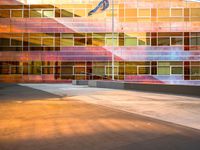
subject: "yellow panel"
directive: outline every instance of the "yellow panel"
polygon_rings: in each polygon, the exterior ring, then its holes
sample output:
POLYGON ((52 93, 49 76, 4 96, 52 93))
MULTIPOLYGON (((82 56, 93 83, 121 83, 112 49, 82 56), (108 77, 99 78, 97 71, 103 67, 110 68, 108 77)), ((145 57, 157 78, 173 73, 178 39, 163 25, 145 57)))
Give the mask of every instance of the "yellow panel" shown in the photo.
POLYGON ((169 17, 170 15, 170 9, 158 9, 158 17, 169 17))
POLYGON ((171 16, 183 16, 183 9, 178 8, 175 8, 171 9, 171 16))
POLYGON ((138 15, 142 17, 146 17, 150 16, 150 9, 139 9, 138 15))
POLYGON ((125 9, 125 14, 127 17, 131 17, 129 16, 133 17, 137 17, 137 9, 125 9))

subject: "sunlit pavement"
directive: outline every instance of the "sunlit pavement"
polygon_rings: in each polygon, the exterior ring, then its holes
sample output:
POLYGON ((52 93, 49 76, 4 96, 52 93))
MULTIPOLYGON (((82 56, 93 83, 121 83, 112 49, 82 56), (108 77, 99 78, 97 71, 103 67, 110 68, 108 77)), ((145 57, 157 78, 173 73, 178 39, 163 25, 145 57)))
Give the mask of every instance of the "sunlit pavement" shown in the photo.
POLYGON ((183 96, 179 96, 167 94, 159 94, 153 93, 132 91, 120 90, 107 89, 99 88, 91 88, 87 86, 82 86, 67 84, 25 84, 24 86, 32 87, 33 88, 42 90, 59 96, 82 101, 89 103, 96 104, 129 112, 147 116, 161 120, 167 121, 186 126, 198 129, 200 129, 200 98, 196 98, 183 96))
MULTIPOLYGON (((79 87, 70 85, 60 84, 52 84, 46 85, 37 84, 28 86, 35 86, 36 90, 28 87, 16 85, 4 86, 0 86, 0 150, 199 150, 200 146, 200 131, 198 130, 145 117, 110 107, 106 107, 86 102, 84 100, 76 99, 74 98, 85 98, 90 97, 100 101, 107 96, 107 100, 115 97, 116 101, 120 101, 120 97, 127 94, 122 91, 103 89, 93 89, 82 86, 79 87), (40 88, 49 91, 49 93, 36 89, 40 88), (93 98, 94 94, 97 96, 93 98)), ((191 100, 197 102, 195 98, 191 100)), ((135 98, 133 96, 130 101, 135 98)))

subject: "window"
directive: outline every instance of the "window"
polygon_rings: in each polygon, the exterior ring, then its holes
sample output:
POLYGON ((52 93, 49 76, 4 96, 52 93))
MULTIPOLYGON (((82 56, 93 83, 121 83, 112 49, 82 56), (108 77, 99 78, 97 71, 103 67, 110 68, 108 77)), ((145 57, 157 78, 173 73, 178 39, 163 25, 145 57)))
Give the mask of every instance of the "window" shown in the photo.
POLYGON ((158 62, 158 66, 157 73, 159 75, 170 75, 170 63, 166 62, 158 62))
POLYGON ((164 38, 158 38, 158 46, 170 46, 170 38, 168 37, 164 38))
POLYGON ((112 45, 117 46, 118 46, 118 39, 117 38, 111 39, 113 38, 106 38, 106 46, 114 46, 112 45))
POLYGON ((0 10, 0 18, 10 18, 10 10, 0 10))
POLYGON ((42 11, 40 10, 30 10, 30 17, 37 17, 41 18, 42 11))
POLYGON ((11 13, 11 17, 22 17, 22 10, 12 10, 11 13))
POLYGON ((125 13, 126 17, 137 17, 137 9, 125 9, 125 13))
POLYGON ((170 15, 170 10, 168 9, 158 9, 158 17, 169 17, 170 15))
POLYGON ((13 74, 17 75, 18 74, 22 74, 23 72, 22 66, 14 65, 10 65, 10 73, 13 74))
POLYGON ((150 74, 150 67, 148 66, 138 66, 138 74, 141 75, 150 74))
POLYGON ((61 12, 61 17, 73 17, 73 11, 74 10, 70 9, 65 10, 67 9, 62 9, 61 12))
POLYGON ((102 66, 98 65, 100 66, 93 66, 92 70, 92 74, 96 76, 100 76, 101 77, 105 75, 105 66, 101 65, 102 66))
POLYGON ((73 46, 74 45, 73 42, 73 38, 62 38, 61 41, 61 46, 73 46))
POLYGON ((76 9, 74 12, 74 16, 77 17, 85 17, 86 16, 86 12, 85 9, 76 9))
POLYGON ((42 74, 54 74, 54 67, 52 66, 42 66, 42 74))
POLYGON ((120 45, 118 43, 118 34, 113 34, 115 35, 110 34, 106 34, 106 44, 104 45, 108 46, 112 46, 112 45, 116 46, 120 45), (113 40, 112 38, 113 35, 113 40))
POLYGON ((41 38, 30 38, 29 41, 30 46, 41 46, 41 38))
POLYGON ((183 67, 176 67, 172 66, 171 69, 171 74, 176 74, 174 75, 183 74, 183 67))
POLYGON ((137 67, 135 63, 133 62, 125 62, 125 74, 128 75, 136 75, 137 73, 137 67))
MULTIPOLYGON (((112 75, 112 66, 105 66, 106 71, 106 75, 112 75)), ((114 75, 118 75, 118 70, 119 70, 118 66, 114 66, 114 75)))
POLYGON ((74 37, 74 46, 85 46, 86 42, 86 39, 85 38, 81 38, 80 36, 80 38, 76 37, 75 39, 74 37))
POLYGON ((54 46, 54 38, 43 38, 42 41, 43 46, 49 46, 50 47, 54 46))
POLYGON ((200 8, 191 8, 191 16, 194 17, 200 17, 200 8))
POLYGON ((14 38, 14 36, 11 40, 11 46, 22 46, 22 37, 18 37, 14 38))
POLYGON ((200 37, 192 37, 190 43, 191 45, 195 46, 196 45, 200 45, 200 37))
POLYGON ((176 17, 184 16, 183 15, 183 9, 179 8, 172 8, 171 11, 171 16, 176 17))
POLYGON ((54 17, 54 11, 52 10, 43 10, 43 14, 42 15, 43 17, 52 18, 54 17))
POLYGON ((125 37, 124 46, 137 46, 137 38, 135 37, 125 37))
POLYGON ((138 38, 138 44, 141 45, 150 45, 150 38, 138 38))
POLYGON ((0 45, 3 46, 10 46, 10 39, 2 38, 0 38, 0 45))
POLYGON ((92 45, 95 46, 104 46, 105 44, 105 39, 103 38, 93 38, 92 41, 92 45))
POLYGON ((172 37, 171 40, 171 45, 183 45, 183 38, 179 37, 172 37))
POLYGON ((74 66, 74 75, 85 75, 86 73, 86 67, 84 66, 74 66))
POLYGON ((151 13, 150 14, 150 9, 139 9, 138 16, 141 17, 149 17, 151 13))
POLYGON ((39 75, 41 74, 41 67, 42 63, 40 62, 31 62, 31 65, 29 67, 29 72, 30 74, 39 75))

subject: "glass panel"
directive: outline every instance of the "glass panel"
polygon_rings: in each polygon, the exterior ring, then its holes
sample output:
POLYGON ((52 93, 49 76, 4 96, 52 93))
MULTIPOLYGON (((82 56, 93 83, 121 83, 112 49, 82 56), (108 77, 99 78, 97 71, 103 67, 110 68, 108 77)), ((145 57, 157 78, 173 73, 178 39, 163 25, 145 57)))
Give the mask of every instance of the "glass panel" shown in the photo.
POLYGON ((10 39, 2 38, 0 38, 0 45, 3 46, 10 46, 10 39))
POLYGON ((171 11, 171 16, 183 16, 183 9, 176 8, 172 8, 171 11))
POLYGON ((52 10, 43 10, 43 17, 47 17, 52 18, 54 17, 54 11, 52 10))
POLYGON ((171 74, 183 74, 183 67, 172 67, 171 70, 171 74))
POLYGON ((41 46, 41 38, 30 38, 29 43, 30 41, 29 45, 30 43, 30 46, 41 46))
POLYGON ((10 18, 10 10, 0 10, 0 18, 10 18))
POLYGON ((158 17, 169 17, 170 15, 170 9, 158 9, 158 17))
POLYGON ((54 46, 54 39, 52 38, 43 38, 43 45, 48 46, 54 46))
POLYGON ((137 17, 137 9, 125 9, 125 13, 126 17, 137 17))
POLYGON ((200 76, 200 66, 191 66, 191 75, 197 76, 196 75, 200 76))
POLYGON ((196 45, 200 45, 200 37, 192 37, 191 39, 191 43, 190 44, 195 46, 196 45))
POLYGON ((93 38, 92 41, 92 45, 95 46, 104 46, 105 44, 105 39, 103 38, 93 38))
POLYGON ((22 46, 22 38, 18 37, 17 38, 11 39, 11 46, 22 46))
POLYGON ((116 38, 112 40, 112 38, 106 38, 106 46, 114 46, 112 45, 117 46, 118 46, 118 39, 116 39, 116 38), (113 45, 113 43, 114 43, 114 44, 113 45))
POLYGON ((76 9, 74 12, 75 17, 82 17, 86 16, 86 12, 85 9, 76 9))
POLYGON ((92 70, 92 74, 98 76, 104 76, 105 74, 105 66, 93 66, 92 70))
POLYGON ((31 10, 30 13, 30 17, 37 17, 41 18, 41 10, 31 10))
POLYGON ((157 70, 158 75, 170 75, 170 66, 158 66, 158 72, 157 70))
POLYGON ((150 45, 150 38, 139 38, 138 40, 138 44, 141 45, 150 45))
POLYGON ((32 62, 30 66, 29 64, 29 73, 32 74, 39 74, 37 75, 41 74, 41 67, 42 63, 40 62, 32 62))
POLYGON ((67 10, 63 9, 61 11, 61 17, 73 17, 73 10, 71 9, 68 10, 67 8, 67 10))
POLYGON ((84 67, 74 67, 74 74, 86 74, 86 68, 84 67))
POLYGON ((12 16, 10 17, 22 17, 22 10, 12 10, 12 14, 11 12, 12 16))
POLYGON ((158 38, 158 45, 161 46, 170 46, 170 38, 158 38))
POLYGON ((138 69, 139 72, 137 72, 141 75, 146 74, 150 74, 150 67, 139 67, 139 71, 138 69))
POLYGON ((73 38, 62 38, 61 41, 61 46, 73 46, 73 38))
POLYGON ((183 45, 183 38, 171 38, 171 45, 183 45))
POLYGON ((42 74, 54 74, 54 67, 42 67, 42 74))
POLYGON ((126 37, 124 43, 125 46, 137 46, 137 38, 135 37, 126 37))
POLYGON ((200 8, 191 8, 191 16, 198 17, 200 17, 200 8))
POLYGON ((74 46, 85 46, 85 38, 74 38, 74 46))
POLYGON ((11 69, 10 72, 12 74, 22 74, 23 72, 23 71, 22 67, 18 66, 12 66, 11 64, 10 69, 11 69))
POLYGON ((139 9, 138 15, 141 17, 146 17, 150 16, 150 9, 139 9))
MULTIPOLYGON (((106 74, 108 75, 112 75, 112 67, 110 66, 106 66, 106 74)), ((118 73, 118 67, 114 67, 114 74, 117 75, 118 73)))
POLYGON ((131 64, 133 63, 130 63, 126 62, 125 69, 125 75, 136 75, 137 73, 137 67, 133 65, 131 64))

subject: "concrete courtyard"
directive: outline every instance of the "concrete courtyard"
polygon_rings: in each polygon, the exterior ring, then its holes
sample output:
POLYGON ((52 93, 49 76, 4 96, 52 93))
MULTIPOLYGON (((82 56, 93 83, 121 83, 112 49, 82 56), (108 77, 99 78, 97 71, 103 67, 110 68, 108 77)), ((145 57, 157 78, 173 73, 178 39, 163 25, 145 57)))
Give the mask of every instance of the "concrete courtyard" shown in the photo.
POLYGON ((161 150, 200 150, 200 116, 200 103, 199 98, 186 97, 180 96, 140 92, 106 89, 90 88, 86 86, 76 86, 69 84, 25 84, 21 85, 9 84, 0 84, 0 150, 161 150))

